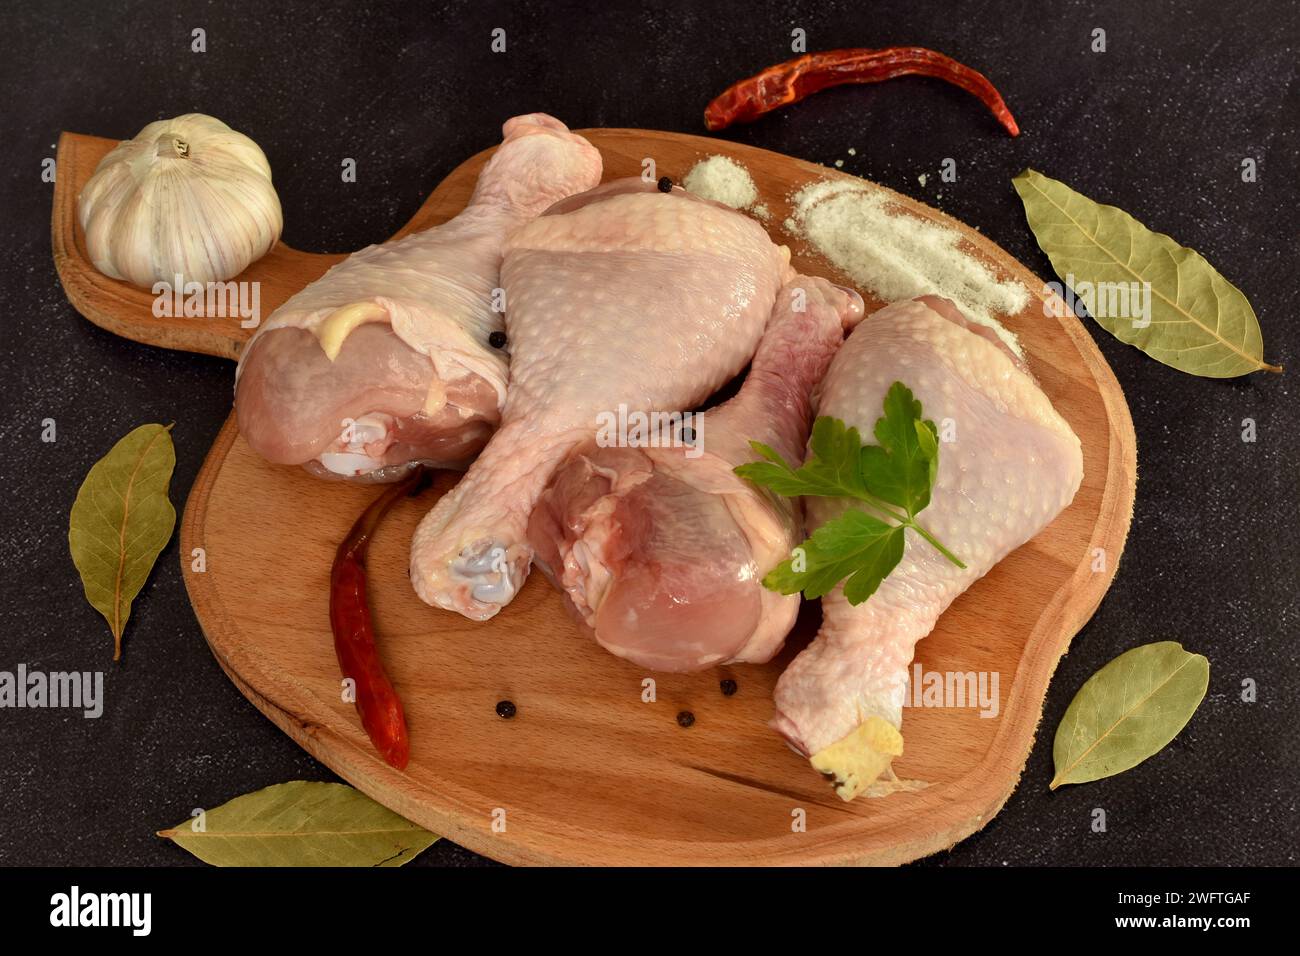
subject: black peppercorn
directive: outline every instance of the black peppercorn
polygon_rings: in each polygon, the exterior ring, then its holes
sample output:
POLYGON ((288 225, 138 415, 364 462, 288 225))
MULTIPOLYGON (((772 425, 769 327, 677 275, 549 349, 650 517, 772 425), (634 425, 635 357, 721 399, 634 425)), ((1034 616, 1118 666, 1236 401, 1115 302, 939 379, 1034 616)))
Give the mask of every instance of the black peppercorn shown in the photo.
POLYGON ((720 683, 720 688, 723 695, 728 697, 733 695, 737 692, 738 686, 735 680, 731 679, 723 679, 720 683))
POLYGON ((671 192, 673 188, 673 183, 670 177, 664 176, 658 180, 657 185, 660 192, 667 193, 671 192))
POLYGON ((678 713, 676 718, 677 722, 681 727, 686 728, 692 726, 696 719, 691 711, 683 711, 678 713))
POLYGON ((511 719, 516 715, 517 711, 516 705, 511 700, 502 700, 496 704, 495 710, 497 715, 504 719, 511 719))
POLYGON ((496 349, 503 349, 507 343, 507 334, 503 331, 497 330, 490 333, 488 341, 490 346, 496 349))

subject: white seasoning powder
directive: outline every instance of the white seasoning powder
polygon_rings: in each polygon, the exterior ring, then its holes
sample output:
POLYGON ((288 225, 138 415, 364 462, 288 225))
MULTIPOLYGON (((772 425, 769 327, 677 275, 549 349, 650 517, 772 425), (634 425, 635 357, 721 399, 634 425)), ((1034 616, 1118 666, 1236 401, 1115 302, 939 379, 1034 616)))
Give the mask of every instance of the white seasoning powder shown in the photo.
POLYGON ((713 200, 736 209, 746 209, 758 201, 758 190, 751 176, 745 167, 726 156, 713 155, 695 164, 685 177, 682 184, 689 191, 702 198, 713 200))
POLYGON ((805 187, 792 197, 793 217, 786 221, 787 230, 803 236, 826 258, 864 288, 888 302, 936 293, 954 301, 971 321, 990 327, 1018 356, 1024 356, 1016 337, 994 317, 1019 314, 1029 303, 1029 291, 1016 281, 999 281, 980 260, 960 249, 960 232, 902 212, 891 212, 884 194, 852 181, 822 181, 805 187))

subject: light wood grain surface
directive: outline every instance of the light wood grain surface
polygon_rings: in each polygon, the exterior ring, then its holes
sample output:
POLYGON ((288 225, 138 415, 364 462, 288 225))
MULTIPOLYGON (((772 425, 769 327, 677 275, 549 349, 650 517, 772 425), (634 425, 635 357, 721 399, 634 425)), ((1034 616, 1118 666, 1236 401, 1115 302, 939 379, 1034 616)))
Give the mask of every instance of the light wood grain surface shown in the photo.
MULTIPOLYGON (((397 505, 373 542, 369 563, 380 652, 405 703, 411 732, 411 763, 404 773, 388 767, 370 747, 352 706, 343 702, 327 616, 327 582, 334 548, 375 490, 314 480, 299 470, 265 464, 250 451, 229 418, 192 489, 181 527, 181 564, 196 613, 217 660, 248 698, 316 758, 393 810, 475 851, 505 862, 525 864, 898 864, 949 846, 986 824, 1015 788, 1034 738, 1048 681, 1071 639, 1096 608, 1115 574, 1130 522, 1136 479, 1136 446, 1129 411, 1113 374, 1078 320, 1044 316, 1042 281, 977 232, 924 205, 886 190, 901 210, 960 230, 971 253, 1031 290, 1030 306, 1006 323, 1021 337, 1034 375, 1084 444, 1084 481, 1071 508, 956 601, 916 653, 927 671, 998 671, 1001 694, 999 717, 982 720, 974 708, 905 710, 899 776, 931 782, 927 790, 846 804, 766 727, 775 679, 816 630, 818 606, 808 603, 783 655, 766 666, 739 665, 695 675, 653 675, 601 651, 572 624, 544 578, 534 574, 513 604, 482 625, 420 603, 407 581, 407 552, 413 527, 455 476, 443 474, 430 493, 397 505), (207 552, 207 572, 191 573, 189 554, 200 546, 207 552), (518 716, 502 721, 493 710, 502 698, 516 702, 518 716), (642 702, 645 679, 655 679, 655 702, 642 702), (718 690, 724 676, 740 685, 732 698, 718 690), (1105 549, 1105 571, 1092 570, 1096 548, 1105 549), (683 709, 696 716, 689 730, 675 721, 683 709), (802 810, 806 832, 791 826, 802 810)), ((54 256, 70 300, 90 321, 138 341, 234 358, 249 332, 230 320, 153 318, 151 294, 97 274, 87 260, 75 216, 75 195, 113 141, 65 133, 60 141, 53 221, 54 256)), ((810 181, 844 174, 784 156, 719 140, 642 130, 582 130, 604 154, 607 178, 639 174, 645 157, 677 181, 705 154, 727 154, 748 166, 773 217, 768 224, 775 241, 790 244, 799 271, 846 280, 782 228, 792 192, 810 181)), ((264 315, 342 257, 300 253, 282 244, 238 278, 260 281, 264 315)), ((490 150, 464 162, 437 189, 399 235, 447 220, 463 207, 490 150)))

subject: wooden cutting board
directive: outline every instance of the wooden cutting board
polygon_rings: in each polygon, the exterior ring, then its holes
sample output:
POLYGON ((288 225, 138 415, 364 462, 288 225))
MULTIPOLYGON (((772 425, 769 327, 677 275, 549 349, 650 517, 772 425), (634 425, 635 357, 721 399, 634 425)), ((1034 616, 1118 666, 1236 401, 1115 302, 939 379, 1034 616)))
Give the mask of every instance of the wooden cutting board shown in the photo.
MULTIPOLYGON (((535 573, 512 604, 487 624, 422 605, 407 581, 407 547, 416 522, 455 478, 446 474, 421 499, 399 503, 376 537, 368 560, 381 654, 405 703, 411 735, 411 762, 405 773, 387 766, 371 748, 352 706, 343 701, 327 616, 327 582, 334 549, 375 489, 315 480, 300 470, 264 464, 242 441, 231 415, 192 488, 181 527, 181 566, 195 612, 216 658, 247 698, 309 752, 357 787, 404 816, 490 858, 517 864, 898 864, 946 848, 986 824, 1016 787, 1039 722, 1048 681, 1072 637, 1094 611, 1114 576, 1130 523, 1136 480, 1135 436, 1123 393, 1088 333, 1075 318, 1045 318, 1042 281, 978 232, 920 203, 884 190, 903 211, 960 230, 970 251, 1032 291, 1030 306, 1007 323, 1019 335, 1040 384, 1083 441, 1085 479, 1070 509, 958 599, 917 651, 926 671, 986 671, 1000 674, 1000 713, 983 720, 974 708, 905 710, 899 776, 931 782, 927 790, 846 804, 766 727, 776 677, 816 630, 818 606, 808 603, 783 655, 766 666, 738 665, 694 675, 654 675, 605 653, 574 627, 545 578, 535 573), (494 714, 503 698, 518 706, 512 721, 494 714), (206 572, 190 570, 195 547, 206 551, 206 572), (739 684, 735 696, 723 696, 718 681, 729 676, 739 684), (689 729, 677 725, 682 710, 696 717, 689 729), (644 701, 646 679, 655 680, 653 702, 644 701), (1093 570, 1098 548, 1105 552, 1104 571, 1093 570)), ((94 323, 137 341, 235 358, 248 333, 235 319, 154 318, 152 294, 99 275, 88 261, 75 214, 76 195, 113 141, 64 133, 60 140, 53 220, 53 255, 71 303, 94 323)), ((845 280, 780 226, 789 212, 788 195, 811 180, 845 175, 807 162, 726 141, 642 129, 582 130, 604 155, 606 179, 640 174, 645 157, 677 181, 703 156, 721 152, 748 166, 772 215, 769 224, 774 240, 791 245, 798 270, 845 280)), ((282 244, 238 278, 260 282, 263 316, 343 256, 303 254, 282 244)), ((398 236, 450 219, 467 201, 489 149, 465 161, 434 192, 398 236)))

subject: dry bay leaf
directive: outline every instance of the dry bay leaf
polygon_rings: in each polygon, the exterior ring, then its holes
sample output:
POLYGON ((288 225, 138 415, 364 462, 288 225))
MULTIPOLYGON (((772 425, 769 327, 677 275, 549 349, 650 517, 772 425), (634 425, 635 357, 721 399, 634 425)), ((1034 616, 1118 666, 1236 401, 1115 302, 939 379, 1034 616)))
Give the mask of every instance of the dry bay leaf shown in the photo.
POLYGON ((302 781, 292 781, 245 794, 203 814, 201 825, 195 817, 157 835, 172 840, 205 862, 217 866, 272 866, 295 867, 338 866, 399 867, 412 859, 440 838, 389 810, 353 788, 343 784, 302 781))
POLYGON ((1166 641, 1140 646, 1117 656, 1086 681, 1069 705, 1056 732, 1053 753, 1056 774, 1050 788, 1104 778, 1127 770, 1157 753, 1179 733, 1196 711, 1208 688, 1210 666, 1206 657, 1185 651, 1177 642, 1166 641))
POLYGON ((1235 377, 1259 370, 1282 371, 1263 360, 1262 336, 1256 315, 1246 297, 1198 253, 1143 225, 1123 210, 1096 202, 1029 168, 1013 179, 1032 232, 1060 278, 1069 283, 1095 320, 1110 333, 1163 363, 1190 374, 1215 378, 1235 377), (1133 306, 1123 307, 1134 284, 1150 283, 1149 313, 1141 317, 1133 306), (1106 290, 1106 300, 1099 303, 1099 287, 1106 290))
POLYGON ((131 431, 91 468, 80 488, 70 514, 68 540, 73 561, 80 574, 88 601, 106 618, 114 638, 114 660, 120 659, 122 637, 134 600, 172 534, 176 515, 167 493, 176 460, 169 426, 146 424, 131 431))

